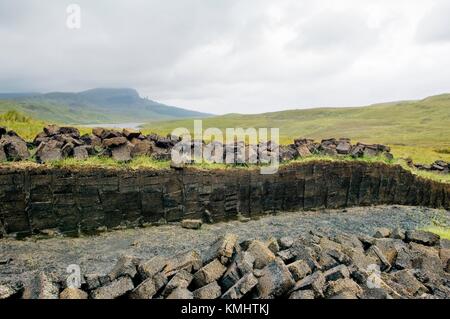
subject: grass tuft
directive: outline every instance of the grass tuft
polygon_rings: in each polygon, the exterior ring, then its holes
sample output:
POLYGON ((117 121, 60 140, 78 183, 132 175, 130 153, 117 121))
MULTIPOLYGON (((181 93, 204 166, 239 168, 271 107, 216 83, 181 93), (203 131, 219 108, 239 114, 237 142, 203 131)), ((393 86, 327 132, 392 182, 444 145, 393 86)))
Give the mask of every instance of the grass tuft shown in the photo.
POLYGON ((450 240, 450 227, 440 226, 431 225, 423 228, 421 229, 427 231, 438 235, 442 238, 445 239, 450 240))
MULTIPOLYGON (((125 169, 135 170, 142 169, 154 169, 159 170, 170 169, 170 161, 157 160, 151 157, 142 156, 134 158, 128 162, 118 162, 111 158, 94 156, 84 160, 79 160, 72 158, 68 158, 43 164, 38 164, 32 159, 24 161, 14 162, 2 162, 0 166, 19 168, 47 167, 62 168, 96 168, 125 169)), ((422 171, 409 167, 404 160, 389 160, 382 156, 378 157, 363 158, 341 157, 338 158, 329 156, 316 155, 310 157, 302 158, 279 164, 281 168, 297 163, 322 162, 362 162, 370 164, 374 164, 381 163, 389 165, 399 165, 414 174, 423 178, 450 184, 450 174, 443 174, 432 172, 422 171)), ((249 164, 240 164, 236 165, 232 164, 210 163, 198 163, 188 166, 195 169, 204 170, 258 169, 263 165, 249 164)))

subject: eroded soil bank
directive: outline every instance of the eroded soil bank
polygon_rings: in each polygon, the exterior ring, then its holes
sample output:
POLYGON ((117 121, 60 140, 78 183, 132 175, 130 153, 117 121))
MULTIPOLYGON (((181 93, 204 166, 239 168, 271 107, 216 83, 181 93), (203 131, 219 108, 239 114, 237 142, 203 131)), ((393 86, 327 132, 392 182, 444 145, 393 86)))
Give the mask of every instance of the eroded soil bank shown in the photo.
POLYGON ((258 169, 203 170, 192 168, 172 170, 141 169, 137 170, 93 168, 0 168, 0 233, 8 234, 15 233, 22 235, 36 234, 46 229, 55 229, 67 233, 90 233, 102 228, 133 227, 164 220, 170 222, 193 218, 220 221, 234 219, 240 215, 252 217, 275 211, 302 211, 377 205, 408 205, 450 209, 450 185, 421 178, 396 165, 350 161, 313 161, 282 166, 275 175, 261 175, 258 169))
POLYGON ((181 228, 178 224, 113 231, 95 236, 76 238, 58 237, 47 239, 39 239, 34 236, 21 241, 7 238, 0 239, 0 283, 20 281, 24 280, 37 270, 56 274, 64 279, 67 266, 71 264, 80 265, 83 274, 95 273, 104 274, 108 273, 122 254, 147 259, 157 255, 170 256, 193 249, 204 253, 219 236, 228 233, 233 233, 239 236, 239 241, 255 239, 266 240, 272 236, 279 238, 285 236, 295 237, 306 234, 309 230, 320 231, 330 235, 342 233, 360 235, 372 235, 376 227, 401 228, 406 230, 415 229, 429 225, 437 220, 443 223, 450 224, 450 212, 445 210, 404 206, 378 206, 376 207, 352 208, 346 209, 283 213, 262 217, 245 223, 237 221, 223 222, 209 225, 205 223, 200 230, 190 230, 181 228))

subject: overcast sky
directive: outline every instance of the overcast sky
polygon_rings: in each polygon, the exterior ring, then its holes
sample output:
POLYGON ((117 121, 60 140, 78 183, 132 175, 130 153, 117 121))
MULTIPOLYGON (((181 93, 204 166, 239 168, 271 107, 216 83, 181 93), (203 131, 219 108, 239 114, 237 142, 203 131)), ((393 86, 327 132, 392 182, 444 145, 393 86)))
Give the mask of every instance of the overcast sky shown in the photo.
POLYGON ((450 91, 450 1, 444 0, 223 0, 81 0, 77 1, 51 0, 0 0, 0 92, 29 91, 77 91, 95 87, 134 87, 144 96, 169 104, 217 114, 234 112, 251 113, 320 106, 353 106, 393 100, 418 98, 450 91), (66 27, 66 8, 72 2, 81 6, 81 30, 71 30, 66 27))

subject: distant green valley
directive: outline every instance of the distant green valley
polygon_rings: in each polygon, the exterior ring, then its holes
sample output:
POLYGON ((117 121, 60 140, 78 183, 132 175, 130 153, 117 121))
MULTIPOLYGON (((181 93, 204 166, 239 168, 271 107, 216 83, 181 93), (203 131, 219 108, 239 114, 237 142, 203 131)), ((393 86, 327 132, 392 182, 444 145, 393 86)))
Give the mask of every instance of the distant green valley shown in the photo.
POLYGON ((49 122, 72 124, 120 123, 131 122, 137 122, 141 123, 150 121, 189 118, 207 117, 211 114, 197 112, 177 107, 165 105, 145 98, 141 98, 136 90, 132 89, 93 89, 77 93, 71 93, 59 92, 42 94, 36 93, 0 94, 0 113, 14 110, 20 112, 37 119, 49 122))

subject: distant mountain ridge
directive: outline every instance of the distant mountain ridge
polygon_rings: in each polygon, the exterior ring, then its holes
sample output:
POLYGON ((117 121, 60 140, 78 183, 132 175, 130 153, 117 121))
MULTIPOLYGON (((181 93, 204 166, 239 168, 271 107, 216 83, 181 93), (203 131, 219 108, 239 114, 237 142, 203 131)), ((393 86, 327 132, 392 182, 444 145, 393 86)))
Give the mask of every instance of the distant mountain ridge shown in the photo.
POLYGON ((0 100, 13 99, 23 98, 26 97, 37 96, 41 95, 41 93, 33 92, 22 92, 18 93, 0 93, 0 100))
POLYGON ((60 123, 81 124, 109 123, 142 122, 189 118, 202 118, 212 116, 210 114, 193 111, 182 108, 167 105, 141 97, 136 90, 129 88, 116 89, 106 88, 97 88, 79 92, 55 92, 40 94, 42 93, 0 93, 0 112, 5 112, 9 110, 15 110, 26 114, 38 119, 60 123))

